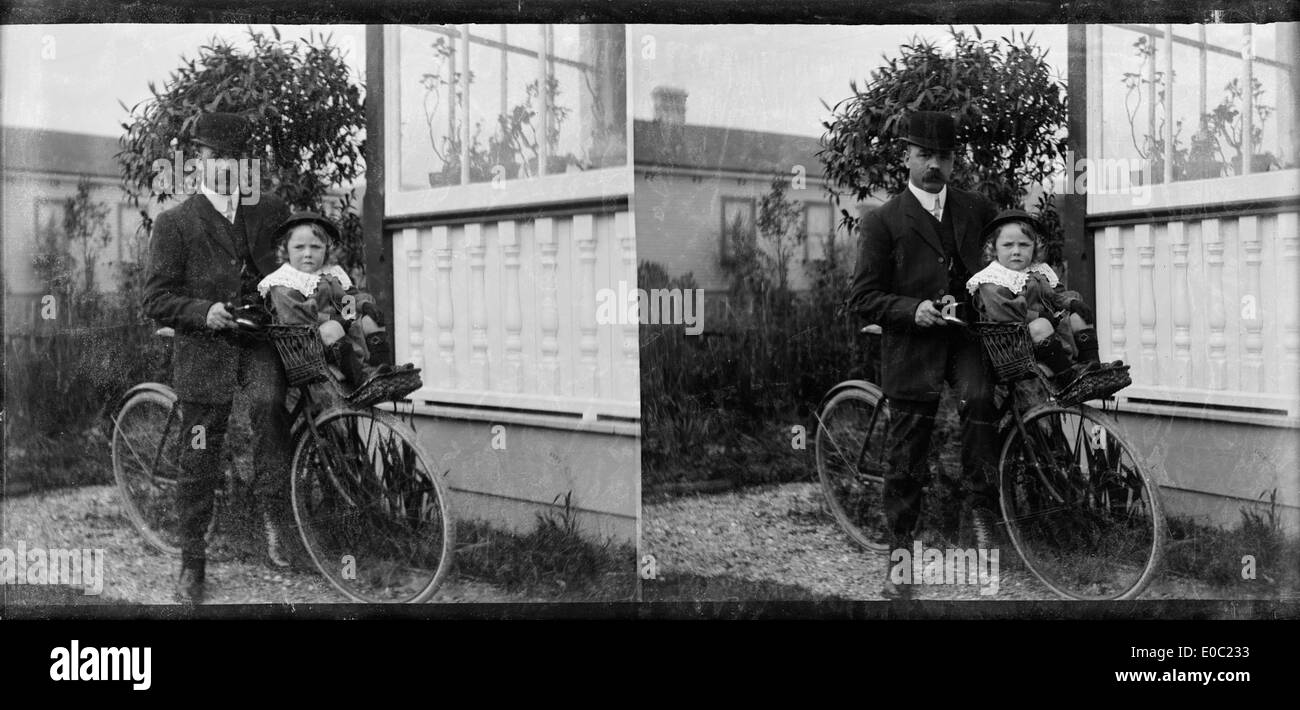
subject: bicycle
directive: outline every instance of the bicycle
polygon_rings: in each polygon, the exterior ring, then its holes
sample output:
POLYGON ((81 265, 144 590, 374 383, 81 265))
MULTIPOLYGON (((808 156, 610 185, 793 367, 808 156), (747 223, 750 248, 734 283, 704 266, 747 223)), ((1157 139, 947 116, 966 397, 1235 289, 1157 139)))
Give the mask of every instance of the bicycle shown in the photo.
MULTIPOLYGON (((410 425, 370 405, 399 399, 420 386, 419 370, 403 369, 372 378, 348 395, 343 392, 340 373, 326 363, 320 335, 313 326, 271 325, 261 309, 228 307, 236 317, 237 328, 248 337, 271 339, 284 365, 290 389, 298 394, 292 409, 290 495, 296 527, 315 567, 335 588, 352 601, 370 603, 423 602, 433 595, 451 566, 454 548, 454 523, 444 485, 432 468, 410 425)), ((174 390, 164 383, 144 382, 127 391, 113 419, 112 459, 115 479, 127 513, 148 546, 164 554, 180 555, 179 518, 175 503, 180 450, 191 438, 180 430, 181 408, 174 390)), ((156 331, 164 338, 175 334, 169 327, 156 331)))
MULTIPOLYGON (((997 486, 1000 508, 1007 535, 1031 572, 1055 593, 1070 599, 1095 600, 1130 599, 1139 596, 1155 575, 1163 555, 1165 524, 1158 488, 1110 414, 1084 403, 1107 397, 1132 383, 1126 366, 1110 366, 1085 374, 1062 391, 1055 391, 1033 358, 1030 337, 1024 324, 976 323, 969 326, 980 339, 983 350, 1005 392, 998 408, 1000 451, 997 486), (1037 379, 1048 394, 1046 401, 1033 404, 1024 385, 1037 379)), ((858 546, 880 554, 888 554, 880 496, 887 464, 888 403, 879 385, 865 380, 846 380, 829 389, 817 411, 816 460, 821 487, 836 520, 858 546)), ((861 332, 880 334, 880 327, 872 325, 861 332)))

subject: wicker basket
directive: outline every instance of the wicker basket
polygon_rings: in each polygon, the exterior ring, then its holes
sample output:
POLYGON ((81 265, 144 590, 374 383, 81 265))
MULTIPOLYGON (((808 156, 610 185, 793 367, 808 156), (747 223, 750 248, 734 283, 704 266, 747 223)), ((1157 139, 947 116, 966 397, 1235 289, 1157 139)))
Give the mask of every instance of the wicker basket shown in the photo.
POLYGON ((1059 393, 1055 397, 1060 404, 1070 406, 1095 399, 1103 399, 1132 384, 1128 364, 1118 367, 1107 366, 1102 369, 1087 373, 1059 393))
POLYGON ((345 398, 352 407, 364 407, 383 401, 398 401, 423 386, 419 369, 407 368, 373 376, 345 398))
POLYGON ((1007 323, 977 322, 971 325, 979 338, 999 380, 1008 383, 1037 376, 1037 371, 1033 354, 1032 343, 1026 327, 1023 323, 1007 323))
POLYGON ((327 378, 326 363, 324 357, 324 347, 316 328, 311 326, 285 325, 267 325, 267 333, 277 350, 284 365, 289 386, 294 387, 321 381, 327 378))

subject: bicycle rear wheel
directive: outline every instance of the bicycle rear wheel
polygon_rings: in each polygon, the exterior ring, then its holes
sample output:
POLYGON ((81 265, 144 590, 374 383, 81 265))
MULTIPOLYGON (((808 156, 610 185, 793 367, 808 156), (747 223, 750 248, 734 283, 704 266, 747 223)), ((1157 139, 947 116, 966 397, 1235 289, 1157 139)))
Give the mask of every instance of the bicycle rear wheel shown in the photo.
POLYGON ((322 414, 311 429, 304 430, 298 438, 292 465, 291 492, 294 514, 306 549, 323 575, 350 600, 368 603, 422 602, 432 596, 450 567, 454 546, 454 527, 445 488, 428 463, 429 459, 416 442, 413 434, 393 416, 378 411, 335 410, 322 414))
POLYGON ((887 553, 890 545, 887 541, 881 495, 885 468, 885 448, 888 414, 882 393, 874 387, 850 387, 834 395, 821 410, 815 441, 817 469, 822 489, 832 513, 839 524, 854 542, 865 549, 881 554, 887 553))
POLYGON ((1011 540, 1031 571, 1052 590, 1067 598, 1085 600, 1131 599, 1137 597, 1154 577, 1163 553, 1164 523, 1158 490, 1130 445, 1119 434, 1113 419, 1090 407, 1047 405, 1032 410, 1024 419, 1024 430, 1013 428, 1004 444, 999 473, 999 494, 1011 540))
POLYGON ((160 386, 156 389, 140 390, 129 397, 116 416, 111 447, 114 476, 127 515, 150 547, 165 554, 180 555, 180 523, 175 491, 179 476, 180 414, 176 406, 177 396, 168 388, 160 386))

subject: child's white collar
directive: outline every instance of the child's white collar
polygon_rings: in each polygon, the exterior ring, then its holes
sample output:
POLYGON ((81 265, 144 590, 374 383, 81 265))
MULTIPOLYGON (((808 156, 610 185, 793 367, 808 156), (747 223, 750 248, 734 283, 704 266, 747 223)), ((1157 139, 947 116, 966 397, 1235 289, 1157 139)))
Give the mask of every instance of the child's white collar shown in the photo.
POLYGON ((314 293, 322 276, 327 275, 334 276, 345 290, 352 288, 352 283, 346 272, 339 265, 330 265, 314 273, 308 273, 300 271, 286 263, 260 281, 258 285, 259 292, 264 298, 272 286, 282 286, 294 289, 302 293, 304 297, 311 297, 314 293))
POLYGON ((1019 295, 1024 288, 1030 274, 1036 273, 1042 275, 1047 279, 1049 286, 1055 288, 1059 283, 1059 278, 1051 267, 1046 263, 1034 263, 1022 271, 1015 271, 1001 265, 998 261, 994 261, 969 279, 966 285, 969 293, 973 294, 981 284, 989 283, 1007 288, 1015 295, 1019 295))

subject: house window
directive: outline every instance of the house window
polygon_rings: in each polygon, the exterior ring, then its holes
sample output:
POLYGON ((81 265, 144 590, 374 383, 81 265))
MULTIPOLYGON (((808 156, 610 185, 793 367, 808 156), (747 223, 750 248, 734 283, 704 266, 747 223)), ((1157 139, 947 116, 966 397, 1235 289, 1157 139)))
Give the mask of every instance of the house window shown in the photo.
POLYGON ((397 193, 416 193, 479 185, 501 188, 510 182, 596 171, 627 165, 625 63, 622 27, 614 25, 501 25, 403 26, 395 29, 396 67, 389 91, 396 94, 397 134, 391 162, 397 164, 397 193))
POLYGON ((810 261, 827 259, 828 248, 833 246, 835 235, 833 220, 833 212, 829 203, 809 203, 804 205, 804 216, 806 233, 805 248, 805 259, 810 261))
POLYGON ((732 263, 738 243, 754 245, 756 238, 756 201, 752 198, 722 197, 720 253, 721 262, 725 265, 732 263))
POLYGON ((1162 185, 1186 181, 1235 177, 1297 168, 1296 135, 1296 22, 1265 25, 1105 25, 1090 28, 1090 113, 1096 112, 1093 156, 1107 161, 1088 177, 1089 190, 1116 190, 1125 184, 1162 185))

